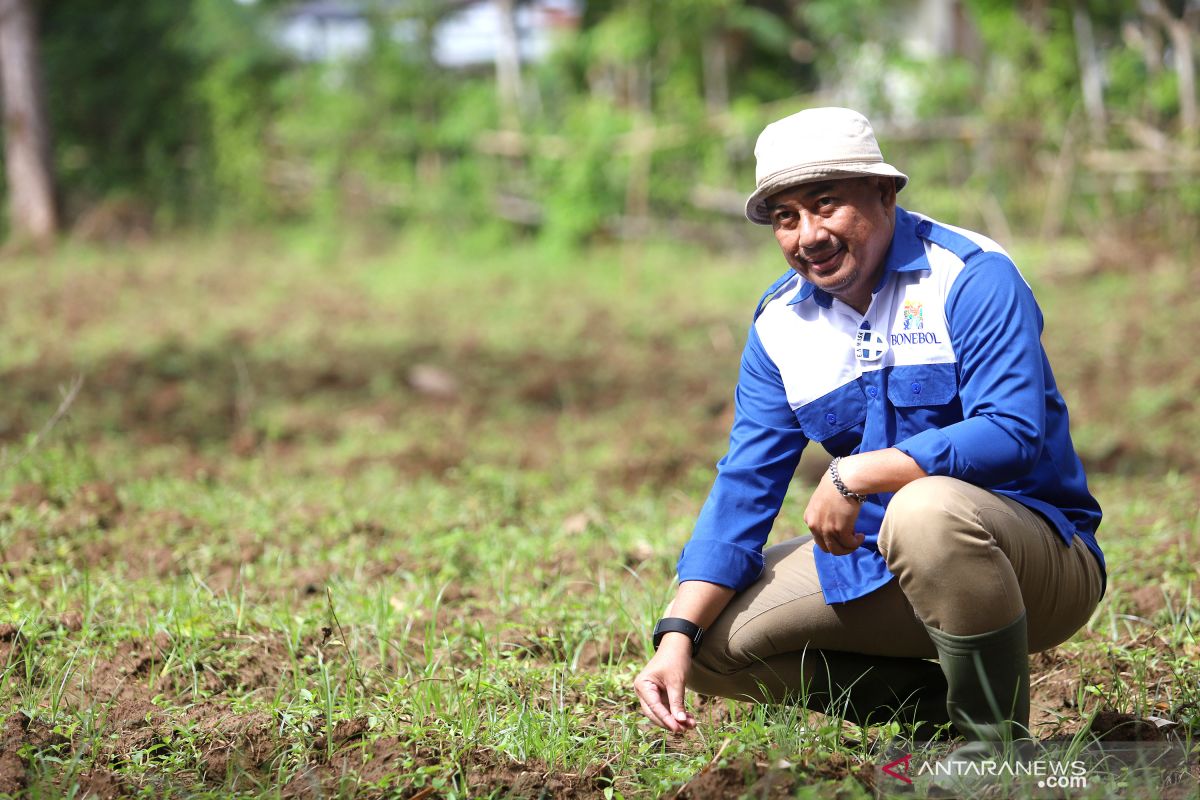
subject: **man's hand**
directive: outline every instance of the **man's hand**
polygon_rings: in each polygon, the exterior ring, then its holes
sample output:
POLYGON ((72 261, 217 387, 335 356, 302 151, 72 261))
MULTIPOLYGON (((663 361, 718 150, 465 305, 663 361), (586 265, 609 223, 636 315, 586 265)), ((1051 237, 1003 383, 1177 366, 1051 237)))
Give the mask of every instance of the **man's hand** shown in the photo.
POLYGON ((815 490, 805 511, 804 520, 813 535, 815 544, 823 550, 834 555, 846 555, 858 548, 864 540, 865 536, 854 532, 854 526, 860 511, 860 502, 842 496, 834 485, 827 469, 815 490))
POLYGON ((695 728, 697 723, 693 715, 684 709, 684 697, 686 680, 691 667, 691 641, 681 633, 668 633, 663 636, 658 650, 648 664, 635 678, 634 687, 640 702, 642 713, 654 723, 674 733, 684 732, 695 728))
MULTIPOLYGON (((860 509, 860 503, 842 496, 833 484, 828 469, 823 475, 806 508, 804 519, 813 534, 816 545, 832 555, 847 555, 861 545, 865 537, 853 531, 860 509)), ((895 492, 912 481, 925 477, 927 473, 908 455, 894 448, 858 453, 841 459, 838 466, 841 479, 849 490, 863 495, 882 492, 895 492)))
MULTIPOLYGON (((658 650, 644 669, 635 677, 634 688, 640 702, 642 713, 654 723, 672 732, 678 733, 696 728, 696 719, 685 710, 683 702, 687 677, 692 665, 692 643, 688 636, 677 632, 668 632, 662 636, 658 650)), ((680 583, 676 596, 665 612, 665 617, 678 617, 690 621, 704 629, 710 627, 735 593, 732 588, 698 580, 687 580, 680 583)))

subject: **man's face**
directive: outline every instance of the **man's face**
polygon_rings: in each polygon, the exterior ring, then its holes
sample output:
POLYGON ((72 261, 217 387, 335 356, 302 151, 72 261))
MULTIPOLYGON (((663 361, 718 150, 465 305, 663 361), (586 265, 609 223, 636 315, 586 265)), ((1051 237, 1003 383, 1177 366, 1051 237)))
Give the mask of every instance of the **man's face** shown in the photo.
POLYGON ((766 201, 775 235, 788 263, 797 273, 816 286, 864 313, 870 302, 872 289, 878 280, 893 235, 896 186, 891 178, 863 177, 804 184, 771 196, 766 201))

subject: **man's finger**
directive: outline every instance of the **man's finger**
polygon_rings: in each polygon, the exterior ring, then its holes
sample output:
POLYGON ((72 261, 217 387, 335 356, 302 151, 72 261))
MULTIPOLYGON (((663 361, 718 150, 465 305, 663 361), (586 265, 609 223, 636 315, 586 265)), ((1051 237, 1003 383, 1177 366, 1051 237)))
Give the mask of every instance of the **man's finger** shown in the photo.
POLYGON ((662 723, 651 710, 644 700, 639 696, 639 701, 641 709, 641 713, 654 724, 662 727, 662 723))
POLYGON ((679 723, 685 722, 688 716, 684 707, 684 693, 682 687, 676 685, 672 682, 667 684, 667 691, 670 707, 670 712, 674 720, 679 723))
POLYGON ((659 727, 667 728, 667 726, 658 714, 651 708, 650 699, 651 695, 647 694, 643 688, 645 683, 649 683, 653 686, 652 682, 648 682, 638 681, 635 687, 635 692, 638 697, 643 715, 659 727))
POLYGON ((859 547, 864 539, 863 535, 850 531, 839 531, 836 535, 835 539, 837 546, 845 551, 843 554, 851 552, 859 547))
POLYGON ((673 732, 677 732, 680 726, 674 719, 670 711, 662 701, 662 688, 656 682, 647 680, 644 684, 649 684, 646 688, 646 702, 662 726, 673 732))

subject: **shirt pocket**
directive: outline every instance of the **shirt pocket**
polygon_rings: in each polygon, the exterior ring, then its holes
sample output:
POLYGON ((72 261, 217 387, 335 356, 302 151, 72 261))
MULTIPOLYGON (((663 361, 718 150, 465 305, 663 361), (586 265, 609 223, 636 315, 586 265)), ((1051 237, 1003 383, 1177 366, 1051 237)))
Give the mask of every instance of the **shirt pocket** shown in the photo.
POLYGON ((890 404, 895 410, 897 420, 896 441, 900 441, 930 428, 941 428, 962 420, 962 413, 958 393, 956 363, 895 366, 888 376, 887 396, 890 404))
POLYGON ((861 442, 866 416, 866 402, 864 393, 859 381, 854 380, 797 409, 795 414, 803 432, 809 440, 821 443, 832 455, 847 455, 861 442))

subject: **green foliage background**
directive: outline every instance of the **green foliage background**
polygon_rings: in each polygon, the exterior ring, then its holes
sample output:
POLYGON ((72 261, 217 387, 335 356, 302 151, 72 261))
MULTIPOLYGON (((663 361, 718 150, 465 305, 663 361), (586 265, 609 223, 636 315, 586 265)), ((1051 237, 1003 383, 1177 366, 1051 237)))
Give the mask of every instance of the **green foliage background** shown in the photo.
MULTIPOLYGON (((469 212, 488 241, 537 233, 552 242, 576 244, 619 235, 628 216, 709 226, 719 214, 690 200, 697 187, 743 191, 751 181, 753 138, 766 122, 815 102, 854 105, 882 124, 885 152, 915 175, 925 209, 977 224, 985 206, 1017 226, 1036 228, 1046 215, 1046 186, 1063 143, 1100 148, 1129 146, 1130 123, 1179 136, 1178 82, 1165 50, 1153 61, 1129 30, 1164 40, 1133 3, 1093 0, 1071 4, 964 0, 958 7, 970 43, 953 56, 917 59, 904 44, 919 4, 861 0, 595 0, 583 4, 579 30, 562 32, 552 57, 523 67, 524 98, 519 109, 502 109, 492 69, 451 70, 436 66, 433 30, 455 7, 435 0, 362 3, 374 33, 360 58, 304 63, 278 46, 273 33, 291 4, 277 0, 79 0, 39 3, 41 37, 59 178, 69 220, 118 201, 159 227, 213 222, 430 222, 469 212), (1085 130, 1073 8, 1090 20, 1103 73, 1108 126, 1099 134, 1085 130), (499 155, 480 144, 515 115, 525 140, 515 152, 499 155), (495 212, 515 199, 535 209, 527 218, 495 212), (927 134, 890 140, 887 133, 923 124, 927 134), (972 134, 949 134, 940 122, 964 120, 972 134), (722 55, 720 87, 705 60, 722 55), (640 150, 629 142, 648 136, 654 144, 640 150)), ((1186 175, 1121 175, 1083 176, 1072 185, 1065 229, 1087 235, 1120 219, 1159 236, 1167 219, 1200 209, 1200 196, 1186 175)), ((1174 242, 1190 242, 1195 225, 1167 229, 1174 242)))

